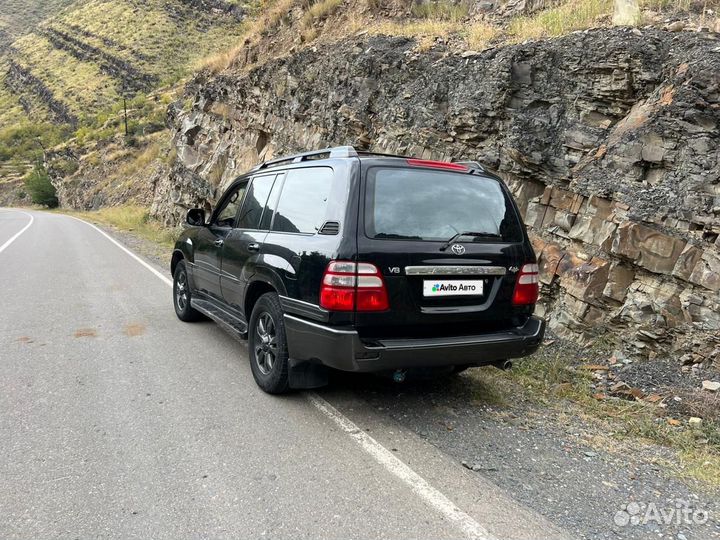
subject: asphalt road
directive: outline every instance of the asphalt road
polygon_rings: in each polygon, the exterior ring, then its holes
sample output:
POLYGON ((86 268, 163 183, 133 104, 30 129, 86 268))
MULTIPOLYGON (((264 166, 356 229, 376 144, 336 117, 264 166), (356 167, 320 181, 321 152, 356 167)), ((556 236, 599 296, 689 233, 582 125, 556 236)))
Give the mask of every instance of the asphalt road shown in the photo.
POLYGON ((173 313, 169 283, 92 226, 63 215, 0 208, 0 538, 292 538, 331 539, 414 538, 567 538, 561 531, 425 441, 383 417, 347 392, 329 392, 327 401, 312 392, 274 398, 259 391, 251 377, 246 348, 209 322, 190 324, 179 322, 173 313))

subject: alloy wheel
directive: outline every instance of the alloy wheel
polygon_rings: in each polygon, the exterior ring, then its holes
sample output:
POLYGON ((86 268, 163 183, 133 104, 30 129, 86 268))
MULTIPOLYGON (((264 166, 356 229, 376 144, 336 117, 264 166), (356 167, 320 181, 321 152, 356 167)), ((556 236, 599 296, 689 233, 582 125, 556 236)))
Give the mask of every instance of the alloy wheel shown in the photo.
POLYGON ((182 312, 187 308, 188 300, 187 275, 185 271, 179 271, 176 281, 176 291, 175 293, 177 306, 180 312, 182 312))
POLYGON ((258 367, 263 375, 270 374, 277 358, 277 331, 274 319, 269 312, 263 312, 257 319, 255 330, 256 337, 254 350, 255 358, 258 367))

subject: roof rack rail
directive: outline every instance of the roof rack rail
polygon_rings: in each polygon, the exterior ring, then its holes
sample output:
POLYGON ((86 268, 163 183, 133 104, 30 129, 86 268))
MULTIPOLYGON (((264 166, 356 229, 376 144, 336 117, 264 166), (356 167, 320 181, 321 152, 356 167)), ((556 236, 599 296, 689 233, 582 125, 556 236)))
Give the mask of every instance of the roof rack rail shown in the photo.
POLYGON ((379 152, 372 151, 368 150, 358 150, 357 153, 364 156, 376 156, 389 157, 407 159, 409 156, 394 154, 379 152))
POLYGON ((485 172, 485 168, 478 162, 476 161, 456 161, 458 162, 453 162, 467 167, 470 169, 476 170, 479 172, 485 172))
POLYGON ((253 168, 251 172, 287 164, 320 159, 342 158, 357 157, 359 153, 351 146, 339 146, 337 147, 327 148, 318 150, 280 157, 260 163, 253 168))

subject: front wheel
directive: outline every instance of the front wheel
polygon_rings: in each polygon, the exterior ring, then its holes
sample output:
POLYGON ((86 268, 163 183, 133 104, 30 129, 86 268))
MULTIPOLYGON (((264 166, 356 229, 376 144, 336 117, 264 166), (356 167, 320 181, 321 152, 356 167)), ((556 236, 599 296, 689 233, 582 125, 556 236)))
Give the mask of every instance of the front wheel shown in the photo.
POLYGON ((289 388, 288 365, 288 353, 283 314, 277 294, 273 293, 266 293, 260 297, 253 308, 249 324, 248 345, 252 372, 256 382, 261 389, 270 394, 280 394, 286 392, 289 388))
POLYGON ((187 322, 192 322, 200 320, 203 315, 191 306, 191 295, 185 261, 180 261, 177 265, 173 277, 173 292, 174 306, 177 317, 182 321, 187 322))

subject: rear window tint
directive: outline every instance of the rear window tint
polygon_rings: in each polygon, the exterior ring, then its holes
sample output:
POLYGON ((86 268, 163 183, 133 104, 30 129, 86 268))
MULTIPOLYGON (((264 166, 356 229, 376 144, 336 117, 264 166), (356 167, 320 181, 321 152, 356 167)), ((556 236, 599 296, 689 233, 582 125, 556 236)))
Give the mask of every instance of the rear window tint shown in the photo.
POLYGON ((371 238, 392 239, 412 239, 432 241, 446 240, 461 232, 487 233, 490 238, 508 242, 519 242, 523 240, 522 227, 511 202, 506 195, 499 182, 494 179, 474 175, 440 171, 403 168, 384 168, 376 167, 369 170, 367 180, 365 223, 365 234, 371 238))
POLYGON ((287 173, 273 221, 272 230, 279 232, 304 233, 316 233, 324 222, 333 179, 333 169, 325 167, 313 167, 315 168, 292 169, 287 173))

